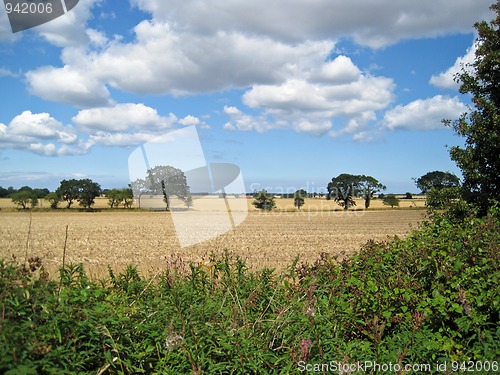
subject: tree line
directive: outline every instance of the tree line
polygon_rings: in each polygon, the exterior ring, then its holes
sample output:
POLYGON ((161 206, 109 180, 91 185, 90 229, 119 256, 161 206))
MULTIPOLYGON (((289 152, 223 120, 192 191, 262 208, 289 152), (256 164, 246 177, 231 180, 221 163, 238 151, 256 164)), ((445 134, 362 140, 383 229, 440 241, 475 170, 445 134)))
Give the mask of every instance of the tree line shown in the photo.
POLYGON ((108 199, 108 203, 111 208, 115 208, 121 205, 126 208, 130 208, 133 203, 133 193, 131 188, 114 189, 102 189, 100 184, 89 179, 71 179, 67 180, 62 180, 59 187, 53 192, 46 188, 32 188, 28 186, 24 186, 18 189, 12 187, 6 188, 0 187, 0 198, 9 198, 21 209, 25 209, 37 207, 43 198, 48 201, 52 209, 58 209, 61 203, 65 202, 65 208, 70 208, 76 202, 85 209, 91 209, 95 202, 95 198, 103 195, 108 199))
MULTIPOLYGON (((140 206, 140 200, 143 195, 163 195, 166 211, 170 209, 170 196, 176 196, 183 201, 188 208, 193 204, 191 193, 185 175, 181 170, 168 166, 157 166, 148 170, 146 179, 137 179, 126 188, 102 189, 100 185, 90 179, 78 179, 62 180, 59 187, 52 193, 46 188, 32 188, 28 186, 24 186, 19 189, 0 187, 0 198, 10 198, 20 208, 24 209, 37 207, 41 198, 48 201, 52 209, 57 209, 61 203, 65 202, 65 208, 69 209, 76 202, 85 209, 91 209, 95 202, 95 198, 104 195, 108 200, 109 208, 131 208, 136 197, 140 206)), ((345 211, 356 205, 354 198, 363 198, 365 210, 369 208, 371 201, 377 192, 382 199, 384 204, 393 207, 399 205, 399 199, 393 194, 386 195, 382 193, 387 187, 371 176, 342 173, 331 180, 327 186, 327 194, 310 193, 301 188, 292 194, 281 194, 282 198, 293 198, 295 207, 299 209, 303 206, 306 198, 321 197, 326 196, 327 200, 334 199, 345 211)), ((458 177, 449 172, 433 171, 414 179, 416 185, 427 198, 427 205, 432 208, 442 208, 459 197, 461 185, 458 177)), ((275 208, 274 195, 264 190, 254 192, 254 207, 264 210, 271 210, 275 208)), ((411 200, 412 194, 407 192, 405 197, 411 200)))
MULTIPOLYGON (((382 199, 384 204, 392 207, 399 206, 399 198, 394 194, 384 194, 382 193, 387 187, 371 176, 343 173, 331 179, 327 186, 327 190, 326 199, 335 201, 346 210, 356 205, 355 198, 363 198, 365 210, 369 208, 371 201, 378 192, 378 197, 382 199)), ((461 185, 460 180, 457 176, 450 172, 434 171, 425 174, 419 178, 414 178, 416 186, 420 189, 422 194, 426 195, 426 205, 433 209, 438 209, 443 208, 451 202, 459 198, 461 185)), ((253 205, 257 208, 264 210, 272 210, 276 205, 274 201, 274 195, 264 190, 254 192, 254 200, 253 205)), ((304 189, 300 189, 293 194, 281 195, 282 197, 294 199, 294 204, 299 210, 304 204, 304 200, 313 196, 311 193, 307 193, 304 189)), ((412 199, 412 194, 407 192, 405 196, 406 199, 412 199)))

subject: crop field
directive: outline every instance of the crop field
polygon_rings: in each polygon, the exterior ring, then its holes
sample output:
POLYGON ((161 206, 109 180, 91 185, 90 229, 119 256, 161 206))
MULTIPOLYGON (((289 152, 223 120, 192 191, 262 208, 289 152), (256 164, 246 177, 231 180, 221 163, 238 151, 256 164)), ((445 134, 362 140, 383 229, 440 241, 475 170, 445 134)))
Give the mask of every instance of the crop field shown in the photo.
MULTIPOLYGON (((0 258, 10 259, 13 255, 22 261, 27 253, 28 257, 40 256, 52 275, 61 265, 66 242, 66 263, 83 263, 91 276, 99 277, 106 273, 108 266, 119 271, 129 264, 136 264, 144 274, 153 274, 164 268, 168 260, 178 256, 184 260, 197 262, 207 258, 212 254, 220 255, 226 250, 245 259, 249 268, 258 269, 266 266, 280 269, 291 264, 297 254, 302 262, 312 262, 323 252, 342 258, 356 251, 369 239, 384 240, 387 236, 404 235, 424 217, 425 211, 417 209, 395 209, 359 211, 327 211, 325 205, 322 211, 305 207, 300 212, 288 212, 285 203, 280 211, 265 213, 251 210, 243 223, 232 230, 207 241, 188 247, 180 247, 171 215, 166 212, 151 212, 117 209, 98 212, 80 212, 76 210, 46 211, 33 211, 30 216, 29 212, 6 209, 0 210, 0 258), (66 241, 66 225, 69 229, 66 241)), ((198 217, 201 222, 209 222, 216 213, 206 212, 198 217)), ((324 205, 330 203, 322 199, 324 205)), ((290 199, 290 210, 293 205, 290 199)))

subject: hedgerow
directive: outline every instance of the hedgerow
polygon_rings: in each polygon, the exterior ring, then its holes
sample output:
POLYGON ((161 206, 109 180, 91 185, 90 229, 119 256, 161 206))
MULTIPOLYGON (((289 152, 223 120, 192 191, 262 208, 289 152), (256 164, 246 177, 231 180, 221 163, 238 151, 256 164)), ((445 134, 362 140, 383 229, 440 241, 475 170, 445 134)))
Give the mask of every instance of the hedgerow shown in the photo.
POLYGON ((185 263, 181 257, 167 259, 163 273, 148 277, 141 276, 136 267, 130 266, 118 275, 109 269, 109 277, 98 280, 90 280, 81 264, 65 266, 57 277, 48 277, 41 259, 31 259, 25 263, 0 260, 0 373, 9 374, 202 374, 263 374, 298 373, 300 363, 327 363, 335 361, 345 364, 368 361, 397 364, 436 363, 447 361, 498 361, 500 357, 500 271, 499 264, 500 230, 499 211, 495 206, 487 217, 479 218, 472 215, 457 223, 445 215, 438 215, 403 239, 395 238, 382 242, 369 242, 353 257, 340 261, 324 253, 312 264, 300 264, 298 259, 284 272, 278 273, 270 269, 248 270, 244 261, 229 254, 205 264, 185 263))

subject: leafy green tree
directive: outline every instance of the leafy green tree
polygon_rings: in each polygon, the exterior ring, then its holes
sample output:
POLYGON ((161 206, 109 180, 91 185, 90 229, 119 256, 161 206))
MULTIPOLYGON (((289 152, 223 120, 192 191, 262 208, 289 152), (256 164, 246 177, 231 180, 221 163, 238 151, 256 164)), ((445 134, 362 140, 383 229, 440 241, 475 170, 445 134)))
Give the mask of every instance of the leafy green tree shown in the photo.
POLYGON ((259 191, 255 191, 253 196, 255 200, 252 203, 256 208, 269 211, 273 209, 275 206, 274 196, 270 194, 264 189, 259 191))
POLYGON ((355 175, 347 174, 340 174, 339 176, 332 178, 332 180, 327 186, 328 194, 326 198, 328 200, 333 199, 342 207, 347 210, 352 206, 356 205, 354 198, 359 190, 359 176, 355 175))
POLYGON ((120 196, 122 200, 122 205, 123 203, 124 208, 131 208, 134 201, 134 198, 132 189, 130 185, 130 183, 128 188, 124 188, 120 190, 120 196))
POLYGON ((33 190, 33 194, 39 199, 45 198, 46 195, 50 193, 49 189, 45 188, 36 188, 34 189, 33 190))
POLYGON ((94 182, 90 179, 83 179, 78 181, 78 195, 77 200, 81 206, 89 210, 94 203, 94 199, 101 194, 101 188, 98 183, 94 182))
POLYGON ((9 192, 8 189, 4 188, 0 186, 0 198, 5 198, 9 196, 9 192))
POLYGON ((27 209, 29 204, 32 203, 33 196, 32 192, 31 192, 27 190, 23 190, 15 193, 11 194, 11 198, 12 202, 18 206, 23 209, 27 209))
POLYGON ((67 208, 69 209, 73 203, 75 201, 79 198, 80 190, 80 180, 72 179, 70 180, 63 180, 60 182, 60 186, 56 189, 56 193, 62 200, 67 202, 67 208))
POLYGON ((439 190, 445 188, 458 187, 460 184, 460 179, 455 175, 449 172, 437 171, 432 171, 434 172, 429 172, 417 179, 415 179, 416 186, 420 189, 423 194, 427 194, 430 190, 435 189, 439 190))
POLYGON ((0 198, 5 198, 9 197, 13 194, 17 192, 17 190, 11 186, 6 189, 0 187, 0 198))
POLYGON ((478 35, 474 62, 465 68, 455 78, 460 84, 460 93, 471 95, 475 109, 463 115, 456 121, 445 120, 445 124, 451 124, 456 133, 465 138, 465 147, 454 146, 450 150, 450 155, 461 170, 463 175, 462 193, 465 200, 479 207, 481 214, 485 214, 492 201, 500 201, 500 55, 500 2, 498 1, 490 7, 496 13, 496 17, 489 23, 485 21, 478 22, 474 25, 478 35))
MULTIPOLYGON (((170 197, 175 195, 184 202, 190 194, 190 189, 187 183, 186 177, 183 171, 171 166, 156 166, 148 170, 144 179, 139 179, 131 183, 133 192, 137 196, 147 193, 154 195, 163 195, 167 210, 170 210, 170 197)), ((140 205, 140 197, 139 199, 139 207, 140 205)))
POLYGON ((374 194, 381 191, 386 189, 386 186, 385 186, 373 177, 369 176, 362 175, 358 177, 358 181, 357 185, 359 190, 362 192, 365 203, 365 209, 369 208, 371 200, 374 194))
POLYGON ((119 189, 114 188, 106 191, 105 196, 108 200, 108 204, 111 208, 115 208, 119 206, 122 202, 124 198, 123 195, 122 191, 119 189))
POLYGON ((294 194, 294 206, 298 208, 296 209, 299 209, 304 205, 305 199, 308 195, 306 191, 303 189, 299 189, 301 190, 297 190, 294 194))
POLYGON ((386 205, 391 206, 391 208, 394 208, 395 206, 399 206, 399 199, 393 194, 387 194, 389 195, 385 195, 383 199, 383 204, 386 205))
POLYGON ((45 199, 50 202, 50 207, 53 209, 57 209, 59 204, 61 200, 61 198, 57 193, 53 192, 51 192, 45 196, 45 199))

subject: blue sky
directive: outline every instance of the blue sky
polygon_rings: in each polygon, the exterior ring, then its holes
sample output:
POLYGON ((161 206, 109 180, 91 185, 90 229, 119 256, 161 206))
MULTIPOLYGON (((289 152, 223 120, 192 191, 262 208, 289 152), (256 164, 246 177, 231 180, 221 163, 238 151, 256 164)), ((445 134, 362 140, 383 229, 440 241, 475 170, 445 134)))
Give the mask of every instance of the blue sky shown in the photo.
POLYGON ((0 186, 57 187, 63 178, 91 178, 104 188, 123 187, 129 182, 128 157, 139 145, 175 129, 196 124, 207 162, 228 162, 240 166, 248 190, 255 188, 282 191, 304 187, 310 191, 323 189, 331 178, 341 173, 372 175, 387 186, 390 193, 418 192, 411 178, 436 169, 460 173, 449 157, 447 147, 463 141, 440 123, 443 118, 455 119, 467 109, 468 98, 460 95, 453 76, 462 65, 474 61, 474 21, 491 19, 490 2, 481 0, 435 0, 412 1, 368 0, 294 0, 256 1, 133 0, 125 2, 106 0, 81 0, 75 8, 58 19, 26 31, 12 33, 5 10, 0 8, 0 186))

